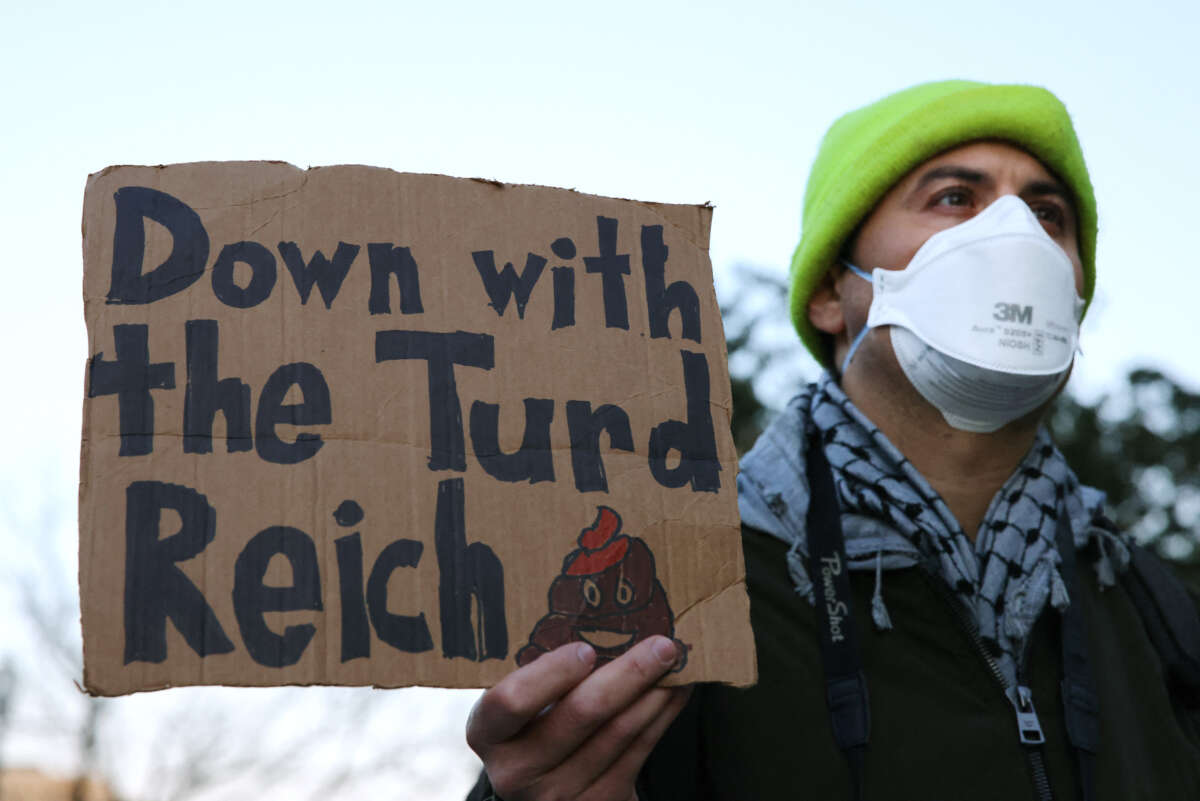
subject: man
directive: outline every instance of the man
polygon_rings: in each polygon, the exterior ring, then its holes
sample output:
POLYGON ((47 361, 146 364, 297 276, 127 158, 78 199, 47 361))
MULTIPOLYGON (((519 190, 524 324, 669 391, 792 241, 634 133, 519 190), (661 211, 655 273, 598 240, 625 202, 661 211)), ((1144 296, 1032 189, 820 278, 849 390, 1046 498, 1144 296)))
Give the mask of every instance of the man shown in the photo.
POLYGON ((826 135, 806 188, 802 239, 792 264, 792 312, 802 340, 830 372, 792 401, 743 462, 738 489, 760 681, 746 691, 706 684, 689 691, 652 687, 677 658, 666 638, 648 639, 619 660, 592 672, 595 655, 585 646, 565 646, 516 671, 482 697, 468 724, 468 740, 485 762, 479 798, 665 799, 669 798, 1200 799, 1200 715, 1179 702, 1178 682, 1120 577, 1129 571, 1130 542, 1101 518, 1102 494, 1080 485, 1039 424, 1069 372, 1080 318, 1095 286, 1096 211, 1092 188, 1069 117, 1058 99, 1040 88, 953 81, 913 87, 841 118, 826 135))

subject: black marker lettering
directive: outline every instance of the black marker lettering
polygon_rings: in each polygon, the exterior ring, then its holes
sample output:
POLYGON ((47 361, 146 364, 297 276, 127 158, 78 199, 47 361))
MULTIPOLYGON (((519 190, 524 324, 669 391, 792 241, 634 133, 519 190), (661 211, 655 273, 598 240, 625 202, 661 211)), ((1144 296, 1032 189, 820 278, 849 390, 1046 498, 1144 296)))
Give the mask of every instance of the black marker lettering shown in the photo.
POLYGON ((416 567, 422 554, 423 544, 416 540, 402 539, 391 543, 383 549, 376 561, 367 584, 367 600, 371 621, 381 640, 400 651, 411 653, 433 650, 433 641, 423 612, 416 615, 398 615, 387 610, 388 581, 395 569, 403 567, 416 567))
POLYGON ((324 444, 319 434, 303 432, 298 434, 294 442, 288 443, 278 437, 274 428, 280 424, 300 426, 329 424, 332 420, 330 393, 328 386, 320 370, 310 363, 300 362, 281 366, 268 379, 260 395, 255 424, 255 445, 259 456, 266 461, 279 464, 295 464, 312 457, 324 444), (300 389, 303 399, 299 404, 282 404, 292 385, 300 389))
POLYGON ((355 533, 335 540, 335 545, 339 575, 339 593, 341 612, 341 662, 370 656, 370 631, 364 599, 363 582, 363 556, 360 532, 355 533))
POLYGON ((209 252, 209 239, 198 214, 186 204, 169 194, 148 187, 127 186, 115 192, 116 218, 114 230, 112 272, 107 300, 108 304, 148 304, 184 290, 200 278, 205 268, 209 252), (172 237, 172 250, 164 262, 149 272, 143 273, 146 241, 144 221, 147 217, 165 227, 172 237))
POLYGON ((619 406, 608 404, 600 406, 593 413, 590 402, 585 401, 567 401, 566 408, 575 485, 579 492, 601 491, 607 493, 608 487, 604 465, 600 452, 600 433, 608 431, 610 448, 631 452, 635 449, 628 415, 619 406))
POLYGON ((490 301, 488 305, 495 309, 498 316, 502 316, 510 298, 515 300, 518 317, 523 320, 525 307, 530 297, 532 291, 546 264, 547 259, 532 253, 527 254, 525 266, 519 277, 511 262, 506 263, 501 271, 497 272, 493 250, 472 252, 472 257, 490 301))
POLYGON ((709 372, 706 359, 702 353, 681 351, 686 399, 687 421, 669 420, 652 429, 649 440, 649 465, 653 476, 661 485, 671 488, 681 487, 690 482, 693 491, 717 492, 720 486, 719 474, 720 466, 717 456, 715 437, 709 399, 709 372), (680 463, 674 468, 667 468, 667 456, 672 449, 680 452, 680 463))
POLYGON ((187 486, 151 481, 136 481, 127 486, 124 609, 125 639, 124 663, 139 661, 159 663, 167 658, 166 623, 169 618, 191 648, 201 656, 231 652, 235 647, 225 634, 215 614, 200 591, 175 563, 196 557, 215 538, 216 512, 203 494, 187 486), (161 511, 172 508, 181 518, 181 527, 176 533, 160 538, 161 511))
POLYGON ((587 274, 599 273, 602 277, 602 294, 605 311, 605 326, 612 328, 629 329, 626 295, 622 276, 630 274, 629 254, 616 254, 618 223, 617 219, 598 216, 597 220, 599 251, 599 256, 584 258, 587 274))
POLYGON ((665 267, 669 250, 663 240, 663 225, 641 227, 641 241, 650 334, 652 338, 670 338, 669 319, 672 310, 679 309, 681 324, 681 336, 700 343, 702 338, 698 295, 691 285, 681 280, 673 282, 669 287, 665 285, 665 267))
POLYGON ((555 330, 575 325, 575 271, 572 267, 561 266, 552 268, 554 308, 551 330, 555 330))
POLYGON ((218 325, 215 320, 191 320, 186 322, 187 377, 183 429, 183 448, 185 453, 209 453, 213 450, 212 437, 213 422, 217 411, 222 411, 226 422, 226 447, 228 452, 248 451, 253 447, 250 425, 250 387, 236 377, 218 379, 218 352, 219 340, 218 325))
POLYGON ((299 529, 283 526, 272 526, 256 534, 237 557, 234 574, 233 605, 243 640, 251 657, 261 665, 279 668, 297 663, 316 632, 313 623, 286 626, 282 635, 270 630, 263 618, 263 613, 303 610, 322 611, 319 570, 315 545, 310 537, 299 529), (268 586, 263 583, 271 558, 277 554, 285 555, 292 568, 292 585, 285 587, 268 586))
POLYGON ((522 443, 518 451, 510 454, 501 453, 498 434, 500 405, 476 401, 471 408, 470 425, 472 446, 477 459, 488 474, 501 481, 516 482, 527 480, 531 483, 554 480, 553 458, 550 428, 553 417, 554 402, 550 399, 524 398, 526 420, 522 443))
POLYGON ((490 370, 494 364, 494 345, 493 336, 460 331, 451 333, 387 330, 376 333, 376 362, 409 359, 426 359, 430 408, 431 451, 428 468, 433 471, 452 469, 462 471, 466 469, 465 446, 462 422, 462 413, 453 370, 454 365, 474 367, 490 370))
POLYGON ((275 258, 271 251, 259 243, 250 240, 224 246, 212 269, 212 286, 215 296, 228 306, 245 309, 258 305, 270 295, 276 283, 277 271, 275 258), (234 279, 236 263, 244 263, 251 268, 251 280, 245 288, 239 286, 234 279))
POLYGON ((443 654, 446 658, 463 657, 478 661, 491 658, 507 659, 508 634, 505 614, 503 566, 491 548, 479 542, 467 544, 465 522, 465 504, 463 479, 456 478, 441 481, 438 486, 435 525, 435 543, 440 575, 439 598, 443 654), (472 595, 478 602, 478 632, 472 625, 472 595))
POLYGON ((368 247, 371 281, 368 309, 371 315, 391 313, 389 276, 396 276, 400 297, 400 312, 405 315, 424 313, 420 293, 418 267, 408 247, 393 247, 391 243, 369 243, 368 247))
POLYGON ((114 340, 117 358, 113 361, 104 361, 102 352, 95 355, 90 361, 88 397, 98 397, 113 394, 118 395, 120 435, 120 456, 148 455, 153 449, 154 417, 154 401, 150 391, 154 389, 175 389, 174 362, 150 364, 148 346, 148 326, 144 324, 114 325, 114 340))
POLYGON ((306 264, 298 246, 293 242, 279 242, 278 249, 292 277, 303 304, 307 304, 313 285, 317 285, 326 308, 330 308, 360 248, 358 245, 339 242, 332 261, 326 258, 320 250, 315 251, 311 259, 306 264))

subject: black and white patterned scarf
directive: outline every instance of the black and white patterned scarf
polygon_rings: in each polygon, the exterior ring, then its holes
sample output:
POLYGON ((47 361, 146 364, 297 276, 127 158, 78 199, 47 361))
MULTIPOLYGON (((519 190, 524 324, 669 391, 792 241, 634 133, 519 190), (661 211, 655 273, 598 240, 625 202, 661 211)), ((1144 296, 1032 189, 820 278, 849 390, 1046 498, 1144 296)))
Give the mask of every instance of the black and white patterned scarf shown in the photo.
MULTIPOLYGON (((881 522, 915 546, 921 558, 944 581, 978 625, 984 643, 1014 686, 1020 653, 1037 618, 1048 603, 1060 611, 1069 605, 1069 596, 1058 570, 1060 560, 1056 544, 1058 518, 1067 514, 1078 547, 1096 538, 1095 565, 1102 586, 1114 583, 1114 570, 1123 570, 1129 559, 1124 540, 1090 524, 1100 514, 1105 495, 1091 488, 1082 487, 1047 433, 1040 429, 1031 450, 992 501, 973 545, 939 494, 881 432, 851 402, 828 373, 790 403, 782 425, 806 427, 809 421, 818 428, 833 474, 843 516, 881 522)), ((891 627, 878 585, 873 617, 879 628, 891 627)), ((855 566, 854 547, 857 527, 844 525, 852 570, 855 566)), ((746 459, 747 487, 764 485, 754 479, 753 451, 746 459)), ((808 581, 790 570, 799 590, 809 593, 808 581)), ((885 544, 879 544, 874 566, 879 576, 885 544)), ((778 474, 778 465, 758 465, 760 475, 764 466, 778 474)), ((793 541, 793 551, 805 550, 803 543, 793 541)), ((880 538, 877 524, 870 537, 880 538)), ((858 569, 868 567, 860 557, 858 569)))

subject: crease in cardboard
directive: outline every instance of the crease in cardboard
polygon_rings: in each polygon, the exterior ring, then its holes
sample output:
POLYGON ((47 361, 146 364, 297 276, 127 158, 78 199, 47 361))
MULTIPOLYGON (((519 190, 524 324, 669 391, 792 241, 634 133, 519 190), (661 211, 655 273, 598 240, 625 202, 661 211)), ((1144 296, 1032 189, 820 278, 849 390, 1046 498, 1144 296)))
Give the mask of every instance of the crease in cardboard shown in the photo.
POLYGON ((718 599, 726 593, 740 591, 745 592, 745 577, 738 579, 710 594, 690 604, 681 611, 675 613, 675 622, 678 627, 682 623, 692 610, 703 611, 704 607, 718 599))
MULTIPOLYGON (((323 443, 333 444, 337 443, 370 446, 417 449, 428 452, 429 444, 386 438, 372 439, 360 437, 331 435, 322 430, 300 432, 319 434, 323 443)), ((177 431, 165 431, 156 428, 153 432, 101 432, 96 439, 103 441, 119 440, 123 436, 146 436, 152 434, 156 440, 160 438, 170 441, 182 441, 189 436, 177 431)), ((601 453, 606 467, 611 461, 616 462, 636 459, 643 462, 647 452, 645 447, 638 447, 640 441, 635 438, 635 448, 631 451, 602 446, 601 453)), ((227 441, 226 437, 218 435, 205 439, 213 445, 212 453, 202 454, 197 458, 219 454, 235 459, 249 459, 256 458, 252 449, 228 453, 218 446, 227 441)), ((569 444, 552 444, 549 448, 537 449, 537 452, 546 452, 559 456, 569 456, 574 450, 569 444)), ((738 463, 734 460, 717 459, 722 472, 735 469, 738 463)), ((230 442, 255 442, 255 437, 229 437, 230 442)), ((520 448, 520 443, 514 443, 510 452, 501 455, 514 455, 520 448)), ((473 460, 478 458, 468 445, 466 452, 473 460)), ((556 474, 555 482, 563 481, 556 474)), ((688 503, 703 499, 691 498, 688 503)), ((316 428, 311 425, 303 428, 316 428)))

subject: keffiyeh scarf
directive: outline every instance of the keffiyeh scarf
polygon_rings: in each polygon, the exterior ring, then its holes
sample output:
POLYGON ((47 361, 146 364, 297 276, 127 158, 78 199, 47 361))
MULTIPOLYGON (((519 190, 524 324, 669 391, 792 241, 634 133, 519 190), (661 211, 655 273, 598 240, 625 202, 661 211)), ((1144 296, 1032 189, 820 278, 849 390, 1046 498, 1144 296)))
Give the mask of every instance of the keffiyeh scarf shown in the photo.
POLYGON ((803 497, 792 491, 786 503, 775 485, 798 477, 780 474, 781 447, 792 451, 791 468, 804 464, 805 431, 810 421, 816 427, 834 475, 851 569, 875 569, 878 578, 872 616, 879 629, 891 628, 882 591, 881 569, 922 563, 943 581, 978 627, 980 636, 1013 687, 1021 653, 1035 621, 1048 603, 1060 612, 1071 602, 1058 568, 1060 561, 1056 541, 1058 518, 1067 515, 1078 548, 1095 538, 1095 566, 1101 585, 1111 585, 1130 557, 1123 539, 1091 523, 1101 512, 1105 495, 1080 483, 1044 430, 1039 430, 1032 448, 992 501, 973 544, 942 499, 915 468, 849 400, 828 373, 798 396, 744 461, 739 487, 744 522, 790 542, 789 571, 798 590, 811 596, 802 526, 795 525, 807 513, 807 481, 802 481, 803 497))

